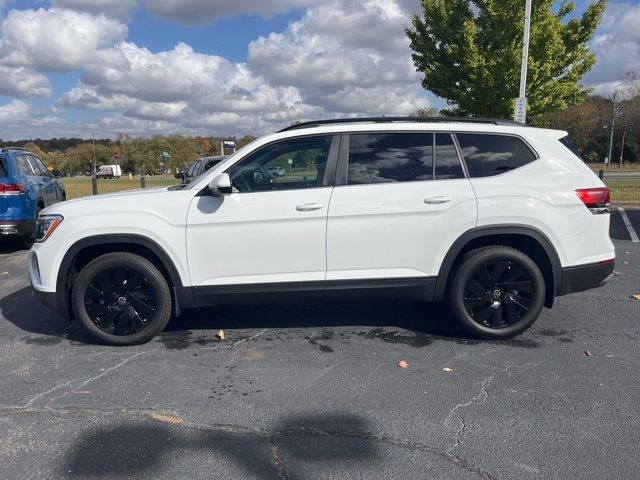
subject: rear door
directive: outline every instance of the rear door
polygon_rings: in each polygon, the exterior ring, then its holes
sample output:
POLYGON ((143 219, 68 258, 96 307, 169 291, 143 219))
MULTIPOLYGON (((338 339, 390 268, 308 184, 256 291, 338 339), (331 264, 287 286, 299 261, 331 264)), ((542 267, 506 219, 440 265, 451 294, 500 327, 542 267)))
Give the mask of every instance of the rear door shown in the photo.
POLYGON ((336 184, 330 203, 327 231, 327 288, 342 281, 386 280, 401 279, 429 283, 429 278, 437 275, 439 267, 449 247, 462 233, 476 226, 477 216, 476 199, 470 182, 466 177, 452 136, 448 133, 418 132, 372 132, 344 135, 336 184))

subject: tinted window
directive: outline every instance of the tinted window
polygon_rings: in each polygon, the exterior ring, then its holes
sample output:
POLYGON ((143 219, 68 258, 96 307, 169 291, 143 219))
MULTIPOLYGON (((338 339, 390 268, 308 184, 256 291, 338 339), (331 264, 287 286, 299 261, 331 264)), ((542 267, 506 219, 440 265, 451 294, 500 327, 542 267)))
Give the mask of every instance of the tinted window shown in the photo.
POLYGON ((265 191, 319 187, 322 183, 332 140, 332 136, 319 136, 285 140, 268 145, 259 149, 235 165, 228 171, 234 188, 241 192, 265 191), (273 173, 276 169, 282 172, 281 176, 273 173))
POLYGON ((464 178, 464 174, 457 151, 453 142, 451 135, 447 133, 439 133, 435 135, 436 139, 435 156, 435 180, 464 178))
POLYGON ((2 158, 0 158, 0 178, 4 178, 8 177, 6 167, 5 169, 4 159, 2 158))
POLYGON ((201 162, 200 160, 197 160, 190 166, 187 172, 187 176, 190 177, 194 177, 197 170, 198 166, 201 162))
POLYGON ((349 160, 347 184, 364 184, 398 182, 433 180, 433 133, 374 133, 372 134, 351 134, 349 138, 349 160))
POLYGON ((20 175, 31 176, 35 175, 27 159, 27 155, 20 155, 16 157, 16 164, 18 171, 20 175))
POLYGON ((484 134, 465 134, 456 134, 461 150, 471 177, 484 177, 496 175, 521 167, 537 159, 529 148, 518 138, 512 136, 484 134))
POLYGON ((569 136, 568 135, 566 136, 561 138, 559 141, 567 148, 579 158, 582 159, 581 155, 577 149, 571 141, 569 136))
POLYGON ((50 175, 48 170, 44 165, 40 159, 34 156, 28 156, 31 166, 34 171, 36 175, 46 176, 50 175))

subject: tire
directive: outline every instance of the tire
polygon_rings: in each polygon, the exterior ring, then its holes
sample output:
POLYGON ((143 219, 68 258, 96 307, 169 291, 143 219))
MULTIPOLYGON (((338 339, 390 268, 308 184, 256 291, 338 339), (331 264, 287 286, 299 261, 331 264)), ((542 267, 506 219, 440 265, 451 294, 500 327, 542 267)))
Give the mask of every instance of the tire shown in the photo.
POLYGON ((465 331, 475 337, 486 339, 506 339, 519 334, 528 329, 538 318, 544 305, 545 295, 545 282, 540 269, 532 259, 520 251, 507 246, 490 246, 471 251, 465 255, 454 274, 448 290, 447 298, 450 309, 458 322, 465 331))
POLYGON ((72 292, 72 305, 75 316, 90 333, 103 343, 120 346, 146 343, 163 330, 171 318, 172 308, 172 300, 170 288, 162 273, 148 260, 138 255, 122 252, 115 252, 98 257, 85 266, 79 274, 72 292))

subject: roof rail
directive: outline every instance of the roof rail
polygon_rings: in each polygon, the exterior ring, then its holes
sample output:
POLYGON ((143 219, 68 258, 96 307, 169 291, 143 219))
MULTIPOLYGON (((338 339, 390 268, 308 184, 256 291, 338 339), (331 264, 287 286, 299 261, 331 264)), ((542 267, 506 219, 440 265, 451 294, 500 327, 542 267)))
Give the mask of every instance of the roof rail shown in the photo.
POLYGON ((362 118, 357 117, 353 118, 331 119, 304 122, 289 126, 279 131, 278 133, 294 130, 334 124, 363 123, 384 123, 407 122, 447 123, 450 122, 475 123, 499 125, 522 126, 527 125, 511 120, 484 118, 460 117, 364 117, 362 118))
POLYGON ((0 149, 0 153, 14 151, 28 151, 27 149, 20 147, 3 147, 1 148, 0 149))

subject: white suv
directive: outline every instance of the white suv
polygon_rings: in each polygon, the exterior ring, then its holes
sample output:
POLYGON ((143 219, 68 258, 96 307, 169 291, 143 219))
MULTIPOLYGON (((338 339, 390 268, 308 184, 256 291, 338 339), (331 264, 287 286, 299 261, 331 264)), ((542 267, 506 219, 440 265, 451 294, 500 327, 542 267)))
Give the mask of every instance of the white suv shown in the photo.
POLYGON ((274 301, 282 295, 331 298, 348 296, 448 302, 452 316, 472 335, 490 339, 508 338, 532 326, 544 306, 551 307, 556 296, 597 287, 613 272, 615 252, 609 236, 609 191, 575 153, 565 132, 533 128, 502 121, 459 119, 413 119, 383 118, 322 121, 296 125, 254 141, 187 185, 84 198, 55 205, 42 211, 38 223, 38 240, 29 254, 29 273, 36 294, 65 317, 77 319, 102 342, 124 345, 149 341, 184 309, 220 304, 274 301), (278 166, 288 173, 281 177, 269 173, 278 166))

